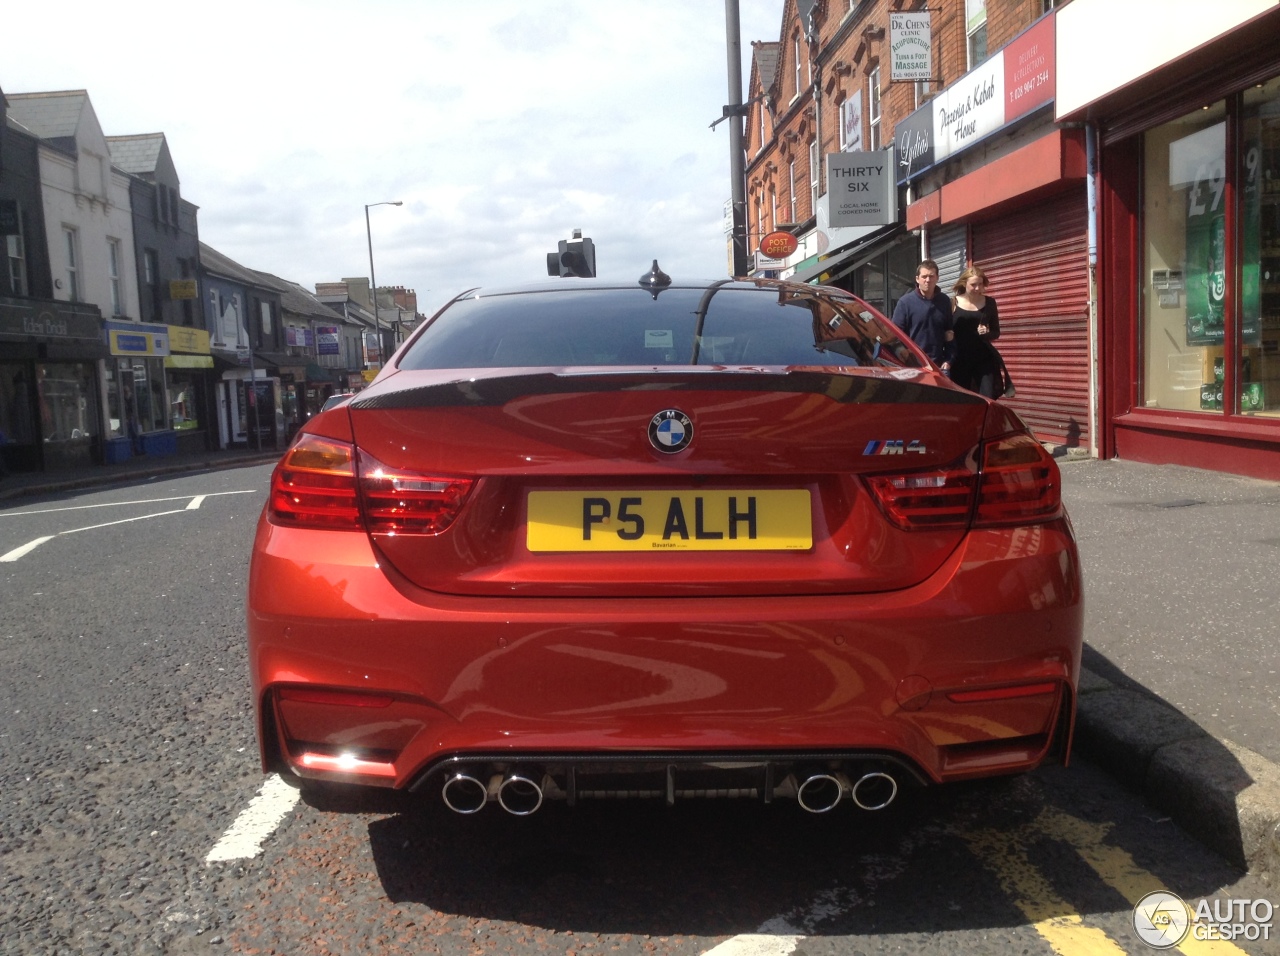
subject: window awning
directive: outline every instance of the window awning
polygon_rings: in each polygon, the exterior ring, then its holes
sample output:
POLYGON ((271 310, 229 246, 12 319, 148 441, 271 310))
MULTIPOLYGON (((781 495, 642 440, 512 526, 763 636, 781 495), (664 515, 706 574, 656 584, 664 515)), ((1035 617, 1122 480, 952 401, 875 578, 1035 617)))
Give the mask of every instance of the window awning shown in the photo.
POLYGON ((787 277, 787 281, 804 283, 815 282, 820 283, 830 281, 862 265, 884 251, 906 233, 905 226, 899 222, 883 227, 835 251, 825 254, 818 262, 806 266, 787 277))
POLYGON ((315 363, 309 363, 306 367, 305 377, 307 382, 328 383, 339 383, 342 381, 338 374, 341 370, 325 368, 315 363))

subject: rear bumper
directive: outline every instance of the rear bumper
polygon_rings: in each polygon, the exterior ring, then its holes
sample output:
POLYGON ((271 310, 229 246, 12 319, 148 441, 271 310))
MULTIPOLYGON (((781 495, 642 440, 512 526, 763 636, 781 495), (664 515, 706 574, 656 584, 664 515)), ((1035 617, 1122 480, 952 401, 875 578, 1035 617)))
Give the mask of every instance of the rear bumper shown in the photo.
POLYGON ((250 662, 264 766, 311 778, 401 788, 421 787, 458 765, 498 767, 503 763, 635 765, 683 761, 711 765, 731 754, 764 765, 847 755, 851 762, 883 760, 928 783, 1028 770, 1044 760, 1055 737, 1069 736, 1082 643, 1083 607, 1078 559, 1068 523, 973 532, 933 576, 909 589, 877 595, 729 598, 461 598, 421 591, 381 569, 365 535, 283 529, 262 521, 250 577, 248 616, 250 662))

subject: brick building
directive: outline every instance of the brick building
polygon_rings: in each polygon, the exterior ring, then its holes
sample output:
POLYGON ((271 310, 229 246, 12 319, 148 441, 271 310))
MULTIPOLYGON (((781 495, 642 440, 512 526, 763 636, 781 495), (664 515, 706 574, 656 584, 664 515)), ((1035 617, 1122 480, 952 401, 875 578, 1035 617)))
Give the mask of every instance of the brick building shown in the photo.
POLYGON ((774 229, 793 234, 799 245, 786 260, 753 259, 755 273, 846 287, 887 313, 911 287, 917 262, 927 255, 941 265, 941 287, 948 291, 966 264, 980 264, 992 278, 991 294, 1001 302, 1002 348, 1019 387, 1013 404, 1043 440, 1068 447, 1090 447, 1094 410, 1089 321, 1092 291, 1088 257, 1084 131, 1060 129, 1053 119, 1054 3, 1044 0, 785 0, 778 39, 754 44, 745 133, 749 251, 774 229), (866 226, 834 223, 826 165, 849 153, 889 168, 896 212, 866 226), (930 77, 922 80, 891 80, 890 15, 927 12, 930 77))

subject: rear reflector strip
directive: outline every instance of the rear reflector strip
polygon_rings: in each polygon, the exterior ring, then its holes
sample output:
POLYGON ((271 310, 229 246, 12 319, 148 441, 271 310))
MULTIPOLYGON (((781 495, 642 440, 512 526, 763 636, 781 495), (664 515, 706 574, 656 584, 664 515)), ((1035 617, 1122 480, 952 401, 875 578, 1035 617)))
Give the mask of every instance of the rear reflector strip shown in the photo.
POLYGON ((364 760, 349 754, 330 755, 305 752, 295 759, 297 766, 307 770, 346 774, 354 774, 368 777, 385 778, 392 778, 396 776, 394 764, 364 760))
POLYGON ((1056 682, 1042 682, 1042 683, 1018 685, 1000 688, 992 688, 980 690, 951 692, 946 695, 949 700, 956 703, 969 703, 1020 698, 1054 693, 1057 688, 1056 682))

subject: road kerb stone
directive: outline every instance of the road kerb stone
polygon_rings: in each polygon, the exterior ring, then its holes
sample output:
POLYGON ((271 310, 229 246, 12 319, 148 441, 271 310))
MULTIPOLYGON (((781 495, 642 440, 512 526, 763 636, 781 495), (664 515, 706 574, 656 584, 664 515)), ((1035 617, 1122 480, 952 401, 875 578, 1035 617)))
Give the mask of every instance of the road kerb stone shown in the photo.
POLYGON ((1151 695, 1117 687, 1087 670, 1082 673, 1075 741, 1079 752, 1140 793, 1153 805, 1163 809, 1186 831, 1232 863, 1255 872, 1270 886, 1280 878, 1280 766, 1238 744, 1212 737, 1185 715, 1151 695))

